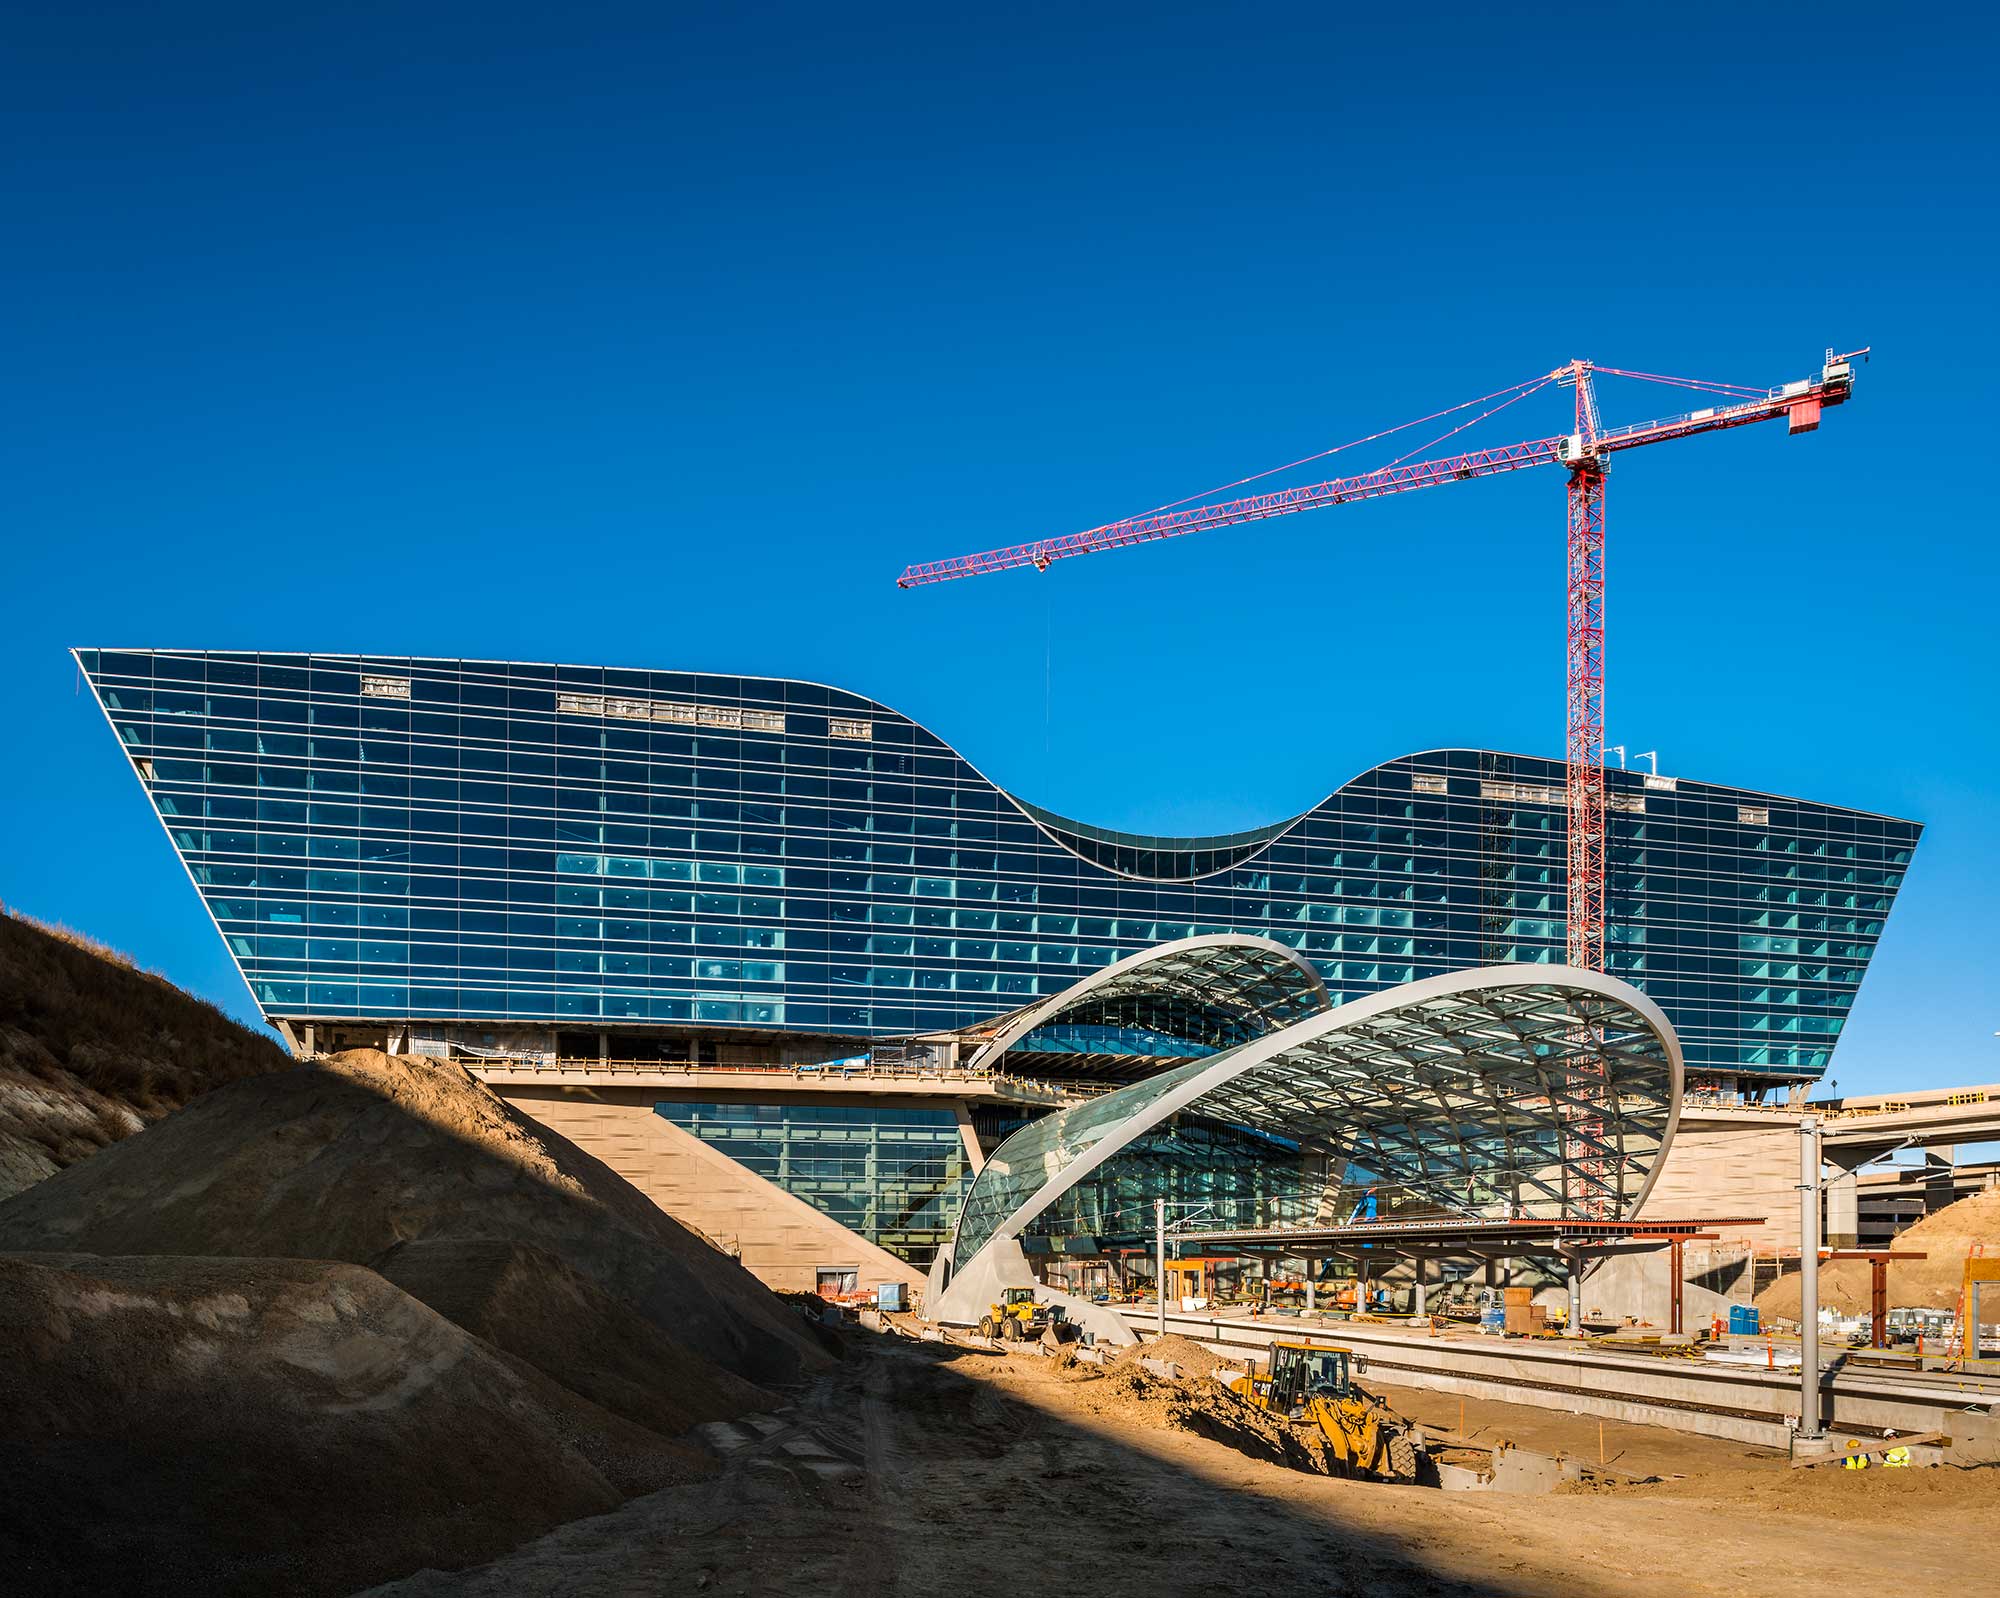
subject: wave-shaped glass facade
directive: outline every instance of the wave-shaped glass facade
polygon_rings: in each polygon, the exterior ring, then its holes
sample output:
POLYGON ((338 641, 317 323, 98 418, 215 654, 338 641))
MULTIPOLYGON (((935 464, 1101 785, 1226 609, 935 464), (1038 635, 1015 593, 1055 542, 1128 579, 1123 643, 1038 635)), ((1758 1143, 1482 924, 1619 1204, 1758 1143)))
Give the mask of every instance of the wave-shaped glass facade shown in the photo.
MULTIPOLYGON (((1222 840, 1127 838, 1023 808, 930 731, 870 699, 803 682, 674 672, 407 658, 90 649, 77 657, 257 1001, 274 1021, 425 1021, 866 1039, 948 1029, 1013 1010, 1137 949, 1202 932, 1257 932, 1299 951, 1319 966, 1336 1003, 1431 973, 1562 956, 1565 846, 1561 761, 1461 748, 1407 756, 1367 770, 1291 823, 1222 840)), ((1919 836, 1915 823, 1709 784, 1610 772, 1609 966, 1662 1004, 1684 1040, 1692 1077, 1798 1079, 1823 1070, 1919 836)))

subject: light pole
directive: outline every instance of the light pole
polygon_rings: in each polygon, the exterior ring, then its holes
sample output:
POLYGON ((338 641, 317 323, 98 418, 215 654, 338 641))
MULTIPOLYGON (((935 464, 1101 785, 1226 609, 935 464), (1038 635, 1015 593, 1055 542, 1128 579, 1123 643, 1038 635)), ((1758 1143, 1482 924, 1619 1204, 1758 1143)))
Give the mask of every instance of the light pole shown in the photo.
POLYGON ((1822 1439, 1818 1332, 1819 1310, 1818 1272, 1821 1222, 1820 1203, 1821 1129, 1817 1116, 1807 1115, 1800 1120, 1801 1154, 1800 1178, 1801 1212, 1801 1413, 1795 1440, 1810 1443, 1822 1439))

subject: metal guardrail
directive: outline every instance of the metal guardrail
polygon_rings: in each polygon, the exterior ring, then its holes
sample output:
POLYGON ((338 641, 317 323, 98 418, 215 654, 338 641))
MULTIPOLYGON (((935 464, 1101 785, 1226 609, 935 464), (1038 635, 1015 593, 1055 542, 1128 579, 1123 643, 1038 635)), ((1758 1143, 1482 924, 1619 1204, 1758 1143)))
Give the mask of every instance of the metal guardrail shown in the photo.
POLYGON ((726 1075, 730 1074, 789 1075, 815 1079, 848 1078, 878 1078, 971 1081, 994 1080, 992 1072, 913 1064, 829 1064, 802 1062, 700 1062, 684 1060, 572 1057, 549 1060, 530 1057, 488 1057, 461 1058, 456 1062, 475 1070, 527 1070, 532 1072, 726 1075))
POLYGON ((1933 1109, 1958 1108, 2000 1103, 2000 1092, 1980 1087, 1915 1094, 1863 1105, 1848 1105, 1807 1102, 1780 1104, 1742 1102, 1723 1095, 1684 1094, 1682 1107, 1697 1110, 1709 1109, 1768 1115, 1795 1120, 1801 1115, 1812 1114, 1829 1123, 1933 1109))
POLYGON ((1982 1087, 1929 1094, 1919 1094, 1868 1105, 1857 1105, 1815 1112, 1832 1121, 1934 1110, 1973 1107, 1991 1104, 2000 1105, 2000 1093, 1982 1087))
POLYGON ((500 1072, 555 1076, 597 1074, 656 1076, 665 1074, 707 1077, 790 1076, 803 1083, 892 1081, 944 1085, 990 1085, 999 1090, 1014 1089, 1058 1103, 1111 1091, 1109 1084, 1075 1084, 1044 1081, 985 1070, 908 1062, 877 1062, 866 1064, 781 1063, 731 1063, 579 1057, 550 1059, 483 1056, 455 1060, 476 1073, 500 1072))

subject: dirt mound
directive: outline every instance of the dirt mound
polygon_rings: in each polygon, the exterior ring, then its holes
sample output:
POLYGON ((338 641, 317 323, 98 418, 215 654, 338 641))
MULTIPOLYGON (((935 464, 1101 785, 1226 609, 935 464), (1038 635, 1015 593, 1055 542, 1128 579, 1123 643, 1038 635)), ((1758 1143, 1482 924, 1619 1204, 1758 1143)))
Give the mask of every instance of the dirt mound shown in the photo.
POLYGON ((495 1347, 559 1376, 564 1385, 616 1414, 671 1436, 700 1423, 779 1405, 777 1397, 695 1355, 652 1322, 611 1297, 561 1259, 541 1248, 495 1241, 398 1244, 377 1266, 381 1276, 495 1347))
POLYGON ((1135 1364, 1143 1357, 1174 1363, 1184 1375, 1207 1376, 1219 1366, 1230 1363, 1200 1343, 1179 1334, 1169 1334, 1122 1347, 1114 1357, 1114 1365, 1123 1366, 1135 1364))
POLYGON ((605 1413, 355 1265, 298 1260, 0 1255, 0 1324, 10 1356, 0 1363, 0 1559, 12 1590, 40 1594, 341 1593, 427 1565, 454 1568, 480 1563, 559 1523, 612 1509, 628 1496, 690 1479, 708 1467, 699 1455, 605 1413))
MULTIPOLYGON (((1122 1352, 1088 1388, 1083 1401, 1092 1413, 1111 1419, 1117 1426, 1188 1431, 1247 1455, 1297 1471, 1325 1475, 1334 1474, 1334 1464, 1320 1436, 1250 1406, 1206 1374, 1172 1380, 1151 1375, 1138 1363, 1140 1357, 1172 1359, 1184 1371, 1190 1367, 1181 1349, 1155 1354, 1151 1350, 1169 1343, 1200 1349, 1189 1340, 1171 1335, 1122 1352)), ((1094 1367, 1080 1364, 1058 1374, 1066 1381, 1087 1380, 1094 1367)), ((1226 1362, 1201 1349, 1212 1367, 1226 1362)))
MULTIPOLYGON (((1926 1260, 1891 1262, 1888 1271, 1889 1304, 1893 1308, 1954 1309, 1959 1299, 1965 1261, 1972 1243, 1983 1243, 1988 1255, 2000 1255, 2000 1191, 1988 1191, 1963 1199, 1932 1214, 1896 1237, 1893 1248, 1927 1254, 1926 1260)), ((1821 1305, 1846 1314, 1865 1314, 1870 1310, 1871 1267, 1864 1261, 1837 1261, 1822 1266, 1819 1275, 1821 1305)), ((1758 1308, 1768 1317, 1796 1321, 1800 1313, 1800 1278, 1795 1271, 1779 1279, 1757 1297, 1758 1308)))
POLYGON ((19 1191, 122 1139, 218 1084, 289 1068, 291 1060, 273 1040, 238 1024, 212 1006, 75 932, 0 913, 0 1197, 19 1191))
MULTIPOLYGON (((409 1245, 495 1243, 555 1255, 597 1291, 652 1325, 688 1354, 752 1383, 790 1382, 826 1359, 798 1317, 738 1265, 683 1228, 602 1163, 513 1110, 457 1065, 356 1050, 319 1065, 241 1081, 206 1095, 159 1125, 0 1203, 0 1250, 338 1259, 374 1267, 409 1245)), ((458 1265, 409 1263, 410 1278, 455 1307, 507 1298, 498 1279, 484 1298, 465 1276, 480 1257, 505 1276, 503 1252, 463 1256, 458 1265)), ((523 1345, 551 1348, 550 1376, 566 1381, 562 1350, 550 1330, 528 1331, 538 1312, 527 1310, 508 1335, 523 1345)), ((681 1361, 676 1372, 692 1384, 707 1381, 699 1365, 681 1361)), ((601 1349, 608 1332, 585 1337, 601 1349)))

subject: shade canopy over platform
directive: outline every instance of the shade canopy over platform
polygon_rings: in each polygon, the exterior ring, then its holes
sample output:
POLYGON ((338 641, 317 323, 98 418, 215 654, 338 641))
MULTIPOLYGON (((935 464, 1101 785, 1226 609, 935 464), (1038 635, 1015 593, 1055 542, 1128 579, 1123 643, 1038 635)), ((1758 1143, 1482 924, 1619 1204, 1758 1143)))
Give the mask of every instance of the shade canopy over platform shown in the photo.
POLYGON ((1682 1079, 1681 1050, 1663 1013, 1632 986, 1600 974, 1554 966, 1503 966, 1430 978, 1317 1014, 1035 1122, 999 1145, 972 1186, 948 1258, 961 1271, 984 1251, 1027 1235, 1111 1240, 1150 1233, 1153 1201, 1167 1199, 1196 1235, 1275 1227, 1332 1227, 1367 1214, 1385 1221, 1625 1220, 1644 1200, 1676 1123, 1682 1079))

